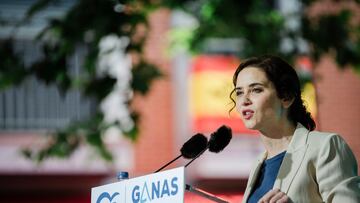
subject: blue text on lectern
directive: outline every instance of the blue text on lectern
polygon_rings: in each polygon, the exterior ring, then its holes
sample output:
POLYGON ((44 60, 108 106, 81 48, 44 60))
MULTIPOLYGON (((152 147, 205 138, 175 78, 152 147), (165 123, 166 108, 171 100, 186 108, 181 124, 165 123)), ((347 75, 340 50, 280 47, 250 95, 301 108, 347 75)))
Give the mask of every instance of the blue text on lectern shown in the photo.
POLYGON ((174 178, 161 180, 154 182, 146 182, 145 181, 143 185, 137 185, 133 187, 132 192, 132 202, 135 203, 139 203, 149 202, 152 200, 166 197, 167 196, 173 196, 177 194, 179 189, 178 182, 178 178, 176 177, 172 177, 174 178))

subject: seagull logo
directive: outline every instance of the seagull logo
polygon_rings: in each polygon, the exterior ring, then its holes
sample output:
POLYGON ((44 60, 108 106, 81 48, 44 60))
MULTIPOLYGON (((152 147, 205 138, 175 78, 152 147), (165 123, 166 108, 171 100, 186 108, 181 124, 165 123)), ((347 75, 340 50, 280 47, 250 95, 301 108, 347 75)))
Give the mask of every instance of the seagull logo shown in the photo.
POLYGON ((108 199, 110 202, 111 203, 115 196, 119 195, 118 191, 117 193, 116 191, 111 197, 110 194, 108 192, 105 192, 101 193, 96 202, 97 203, 102 203, 100 202, 104 199, 108 199))

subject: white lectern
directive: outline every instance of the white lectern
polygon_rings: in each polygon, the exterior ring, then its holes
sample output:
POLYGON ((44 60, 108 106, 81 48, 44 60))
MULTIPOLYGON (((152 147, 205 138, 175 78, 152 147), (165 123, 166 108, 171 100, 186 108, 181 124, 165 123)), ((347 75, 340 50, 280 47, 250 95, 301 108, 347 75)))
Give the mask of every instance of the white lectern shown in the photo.
POLYGON ((106 203, 110 202, 123 203, 173 203, 184 203, 184 194, 186 190, 212 202, 227 203, 227 202, 209 193, 188 185, 184 183, 185 178, 184 167, 177 168, 143 176, 105 185, 92 188, 91 195, 91 203, 106 203))

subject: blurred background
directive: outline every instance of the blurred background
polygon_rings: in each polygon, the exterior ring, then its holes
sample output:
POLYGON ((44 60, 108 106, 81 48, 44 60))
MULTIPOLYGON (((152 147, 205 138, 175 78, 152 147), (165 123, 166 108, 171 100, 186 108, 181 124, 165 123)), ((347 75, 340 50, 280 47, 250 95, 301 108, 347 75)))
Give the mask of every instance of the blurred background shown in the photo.
MULTIPOLYGON (((228 112, 234 106, 229 97, 232 88, 232 75, 240 62, 247 57, 268 54, 279 55, 288 61, 297 71, 301 80, 305 102, 317 124, 317 130, 337 132, 348 142, 358 161, 360 157, 360 34, 360 2, 355 0, 267 0, 240 1, 200 0, 172 1, 157 0, 0 0, 0 192, 1 202, 90 202, 91 187, 115 182, 117 171, 128 171, 131 178, 149 174, 180 154, 179 150, 185 141, 198 132, 209 136, 224 123, 233 129, 233 137, 229 145, 221 152, 217 154, 206 152, 186 169, 187 183, 215 194, 231 202, 239 202, 242 197, 251 165, 256 156, 263 151, 257 132, 246 130, 235 111, 228 112)), ((186 193, 185 202, 202 202, 191 194, 186 193)), ((185 165, 188 160, 181 159, 166 169, 185 165)))

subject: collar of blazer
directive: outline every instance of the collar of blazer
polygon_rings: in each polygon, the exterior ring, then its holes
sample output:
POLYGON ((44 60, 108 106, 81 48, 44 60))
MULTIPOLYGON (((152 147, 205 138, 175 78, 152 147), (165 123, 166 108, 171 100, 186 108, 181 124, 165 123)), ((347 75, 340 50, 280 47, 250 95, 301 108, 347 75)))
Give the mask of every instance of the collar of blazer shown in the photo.
POLYGON ((275 181, 273 188, 278 188, 283 192, 287 193, 290 186, 302 163, 307 147, 307 141, 309 132, 302 124, 298 123, 292 139, 289 145, 279 170, 278 175, 275 181))
POLYGON ((251 192, 259 174, 259 169, 260 171, 261 166, 267 155, 266 151, 265 153, 264 151, 260 156, 258 156, 257 160, 254 164, 250 173, 246 190, 245 191, 242 202, 246 202, 251 192))
MULTIPOLYGON (((287 193, 290 185, 298 170, 301 164, 305 154, 307 146, 307 140, 309 131, 305 128, 302 124, 298 123, 295 131, 287 150, 280 168, 276 179, 273 188, 278 188, 283 192, 287 193)), ((257 179, 258 174, 260 169, 263 162, 267 156, 267 152, 263 152, 258 158, 255 164, 254 170, 250 173, 248 182, 248 186, 243 198, 246 201, 257 179)))

